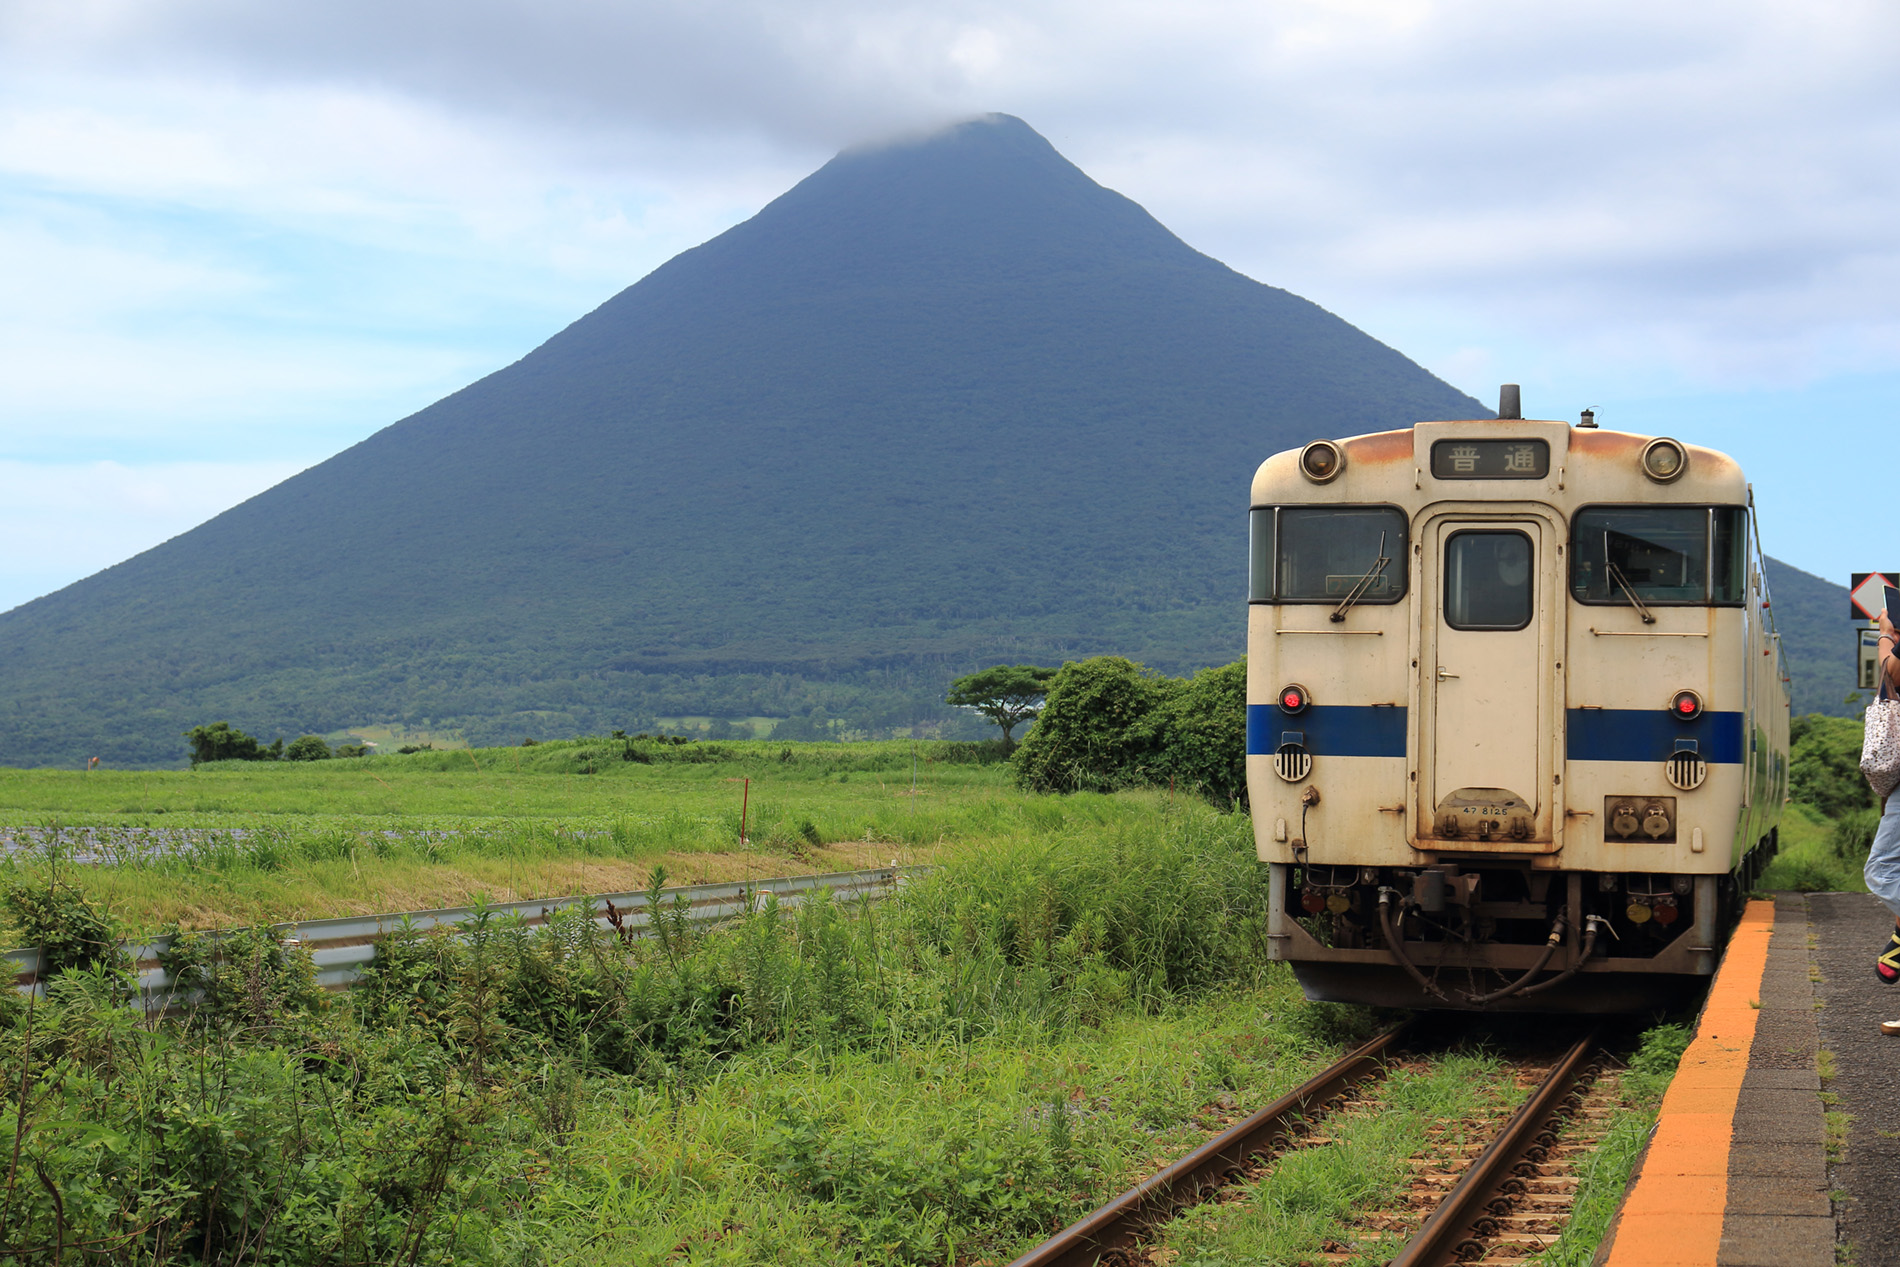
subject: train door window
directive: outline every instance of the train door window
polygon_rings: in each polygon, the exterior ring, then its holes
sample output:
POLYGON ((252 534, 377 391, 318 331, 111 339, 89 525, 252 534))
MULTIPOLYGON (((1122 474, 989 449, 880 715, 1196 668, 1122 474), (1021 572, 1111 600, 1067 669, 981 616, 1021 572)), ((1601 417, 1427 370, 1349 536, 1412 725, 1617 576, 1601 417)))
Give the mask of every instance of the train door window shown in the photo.
POLYGON ((1529 625, 1534 609, 1534 578, 1532 543, 1524 532, 1505 530, 1466 530, 1451 534, 1445 545, 1443 618, 1450 628, 1462 630, 1519 630, 1529 625))
POLYGON ((1402 510, 1381 506, 1279 506, 1275 546, 1274 601, 1285 603, 1338 603, 1352 595, 1362 604, 1390 604, 1404 598, 1407 569, 1407 520, 1402 510))

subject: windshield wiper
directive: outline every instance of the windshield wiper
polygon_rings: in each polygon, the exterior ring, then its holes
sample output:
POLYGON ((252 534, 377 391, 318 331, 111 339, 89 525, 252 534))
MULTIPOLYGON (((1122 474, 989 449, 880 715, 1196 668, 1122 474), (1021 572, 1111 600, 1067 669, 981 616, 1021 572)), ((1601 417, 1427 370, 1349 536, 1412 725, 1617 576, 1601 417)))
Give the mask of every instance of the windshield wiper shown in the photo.
POLYGON ((1379 554, 1372 566, 1356 583, 1330 617, 1331 622, 1344 622, 1345 612, 1355 604, 1379 577, 1391 561, 1385 552, 1387 534, 1382 532, 1379 547, 1379 554))
POLYGON ((1608 553, 1606 549, 1605 565, 1610 578, 1623 589, 1631 604, 1639 613, 1644 624, 1654 624, 1657 620, 1638 597, 1632 587, 1618 567, 1608 559, 1608 553))

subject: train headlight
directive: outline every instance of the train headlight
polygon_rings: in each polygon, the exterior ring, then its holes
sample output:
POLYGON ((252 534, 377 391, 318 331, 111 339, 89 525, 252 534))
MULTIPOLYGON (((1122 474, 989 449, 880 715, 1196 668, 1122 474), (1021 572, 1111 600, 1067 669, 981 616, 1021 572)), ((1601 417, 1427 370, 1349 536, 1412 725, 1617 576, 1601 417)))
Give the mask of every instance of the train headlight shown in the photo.
POLYGON ((1641 456, 1641 466, 1646 476, 1659 483, 1669 483, 1680 477, 1688 466, 1686 451, 1680 443, 1668 438, 1657 438, 1646 445, 1641 456))
POLYGON ((1299 464, 1302 474, 1312 482, 1322 484, 1331 481, 1344 469, 1345 457, 1340 447, 1332 442, 1322 440, 1310 443, 1301 450, 1299 464))
POLYGON ((1693 721, 1703 713, 1703 701, 1697 692, 1685 689, 1676 692, 1672 699, 1670 707, 1673 715, 1680 720, 1693 721))
POLYGON ((1641 924, 1649 921, 1653 915, 1653 911, 1649 905, 1639 902, 1630 902, 1626 907, 1625 915, 1632 923, 1641 924))
POLYGON ((1278 695, 1278 704, 1282 711, 1289 715, 1296 715, 1305 711, 1311 701, 1306 688, 1297 684, 1289 684, 1281 689, 1278 695))

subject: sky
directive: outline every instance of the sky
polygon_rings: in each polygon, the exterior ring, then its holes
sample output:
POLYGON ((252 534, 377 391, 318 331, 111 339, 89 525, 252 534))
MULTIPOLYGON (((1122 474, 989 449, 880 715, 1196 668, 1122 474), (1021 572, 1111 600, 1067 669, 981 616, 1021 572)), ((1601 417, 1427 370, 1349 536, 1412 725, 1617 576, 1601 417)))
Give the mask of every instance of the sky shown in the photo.
POLYGON ((454 0, 0 0, 0 610, 8 609, 154 546, 516 358, 669 258, 746 218, 842 148, 997 110, 1021 116, 1094 178, 1139 202, 1190 244, 1256 279, 1309 297, 1487 403, 1503 380, 1522 383, 1526 413, 1678 437, 1732 452, 1752 474, 1767 552, 1827 579, 1900 565, 1900 358, 1900 23, 1897 0, 1692 0, 1540 5, 1514 0, 454 0))

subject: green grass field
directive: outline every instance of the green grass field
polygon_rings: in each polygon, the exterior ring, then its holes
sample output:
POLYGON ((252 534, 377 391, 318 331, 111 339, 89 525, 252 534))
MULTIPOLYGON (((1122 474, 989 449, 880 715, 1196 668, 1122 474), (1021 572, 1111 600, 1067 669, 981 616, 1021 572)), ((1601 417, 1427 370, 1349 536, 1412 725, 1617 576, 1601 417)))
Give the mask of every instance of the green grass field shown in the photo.
POLYGON ((0 830, 17 844, 0 868, 33 877, 76 856, 99 860, 87 873, 88 889, 138 931, 174 922, 194 928, 421 909, 643 888, 656 865, 681 883, 928 863, 948 845, 1035 841, 1165 812, 1166 793, 1042 797, 1021 792, 993 749, 981 745, 895 742, 848 744, 672 743, 583 740, 518 748, 443 751, 308 763, 223 762, 179 772, 0 771, 0 830))

